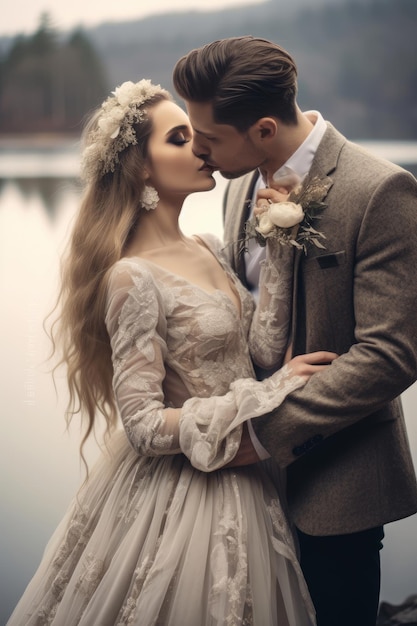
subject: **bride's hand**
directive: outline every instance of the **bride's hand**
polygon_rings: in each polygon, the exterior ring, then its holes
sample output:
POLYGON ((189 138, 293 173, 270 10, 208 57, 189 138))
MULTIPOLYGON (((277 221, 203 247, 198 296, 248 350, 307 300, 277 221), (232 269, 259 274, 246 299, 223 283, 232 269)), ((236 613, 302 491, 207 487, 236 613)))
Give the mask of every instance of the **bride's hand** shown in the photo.
POLYGON ((299 355, 291 359, 287 364, 290 369, 292 374, 298 376, 303 376, 309 378, 314 374, 323 370, 330 366, 333 361, 339 356, 336 353, 327 351, 318 351, 307 354, 299 355))
POLYGON ((256 205, 254 211, 255 215, 260 215, 267 209, 269 204, 283 202, 287 201, 291 191, 295 190, 301 185, 301 177, 293 171, 286 168, 287 172, 282 172, 281 169, 272 175, 267 172, 263 172, 264 177, 267 179, 267 187, 259 190, 257 196, 256 205))
POLYGON ((288 200, 289 193, 287 189, 282 187, 276 189, 268 188, 260 189, 257 194, 256 204, 254 208, 254 214, 258 216, 267 210, 270 204, 273 203, 284 202, 288 200))

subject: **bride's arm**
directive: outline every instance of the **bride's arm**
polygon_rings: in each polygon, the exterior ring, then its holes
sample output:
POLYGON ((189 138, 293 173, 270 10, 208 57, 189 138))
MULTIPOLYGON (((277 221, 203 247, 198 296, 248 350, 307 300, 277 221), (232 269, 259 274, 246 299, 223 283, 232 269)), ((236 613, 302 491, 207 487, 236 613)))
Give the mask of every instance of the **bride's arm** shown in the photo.
POLYGON ((118 411, 127 436, 133 448, 141 455, 154 456, 180 453, 178 422, 180 409, 167 408, 164 401, 163 384, 165 376, 165 367, 164 363, 168 351, 165 339, 166 333, 166 322, 158 292, 153 283, 151 274, 138 266, 135 262, 123 261, 114 267, 109 278, 106 313, 106 325, 111 344, 113 369, 113 388, 118 411))
POLYGON ((310 374, 318 369, 318 359, 311 358, 311 364, 305 363, 299 357, 265 381, 259 382, 252 379, 240 379, 231 384, 229 392, 224 395, 207 398, 191 398, 185 402, 182 408, 174 409, 165 407, 163 388, 165 373, 164 362, 168 352, 166 341, 166 320, 163 302, 150 274, 133 263, 121 263, 112 273, 109 283, 106 323, 111 343, 114 373, 113 382, 116 401, 126 433, 133 448, 143 456, 155 456, 183 452, 199 470, 210 471, 223 466, 234 458, 241 444, 242 425, 251 417, 263 415, 277 407, 290 392, 304 384, 310 374))
POLYGON ((249 348, 253 361, 259 366, 265 369, 276 369, 282 365, 289 342, 292 301, 294 250, 293 246, 284 246, 273 240, 268 240, 266 258, 261 264, 259 284, 259 297, 250 328, 249 339, 249 348))
MULTIPOLYGON (((261 264, 259 283, 259 295, 249 334, 249 346, 252 358, 257 365, 265 369, 276 369, 283 363, 289 341, 291 316, 292 312, 294 259, 295 248, 291 245, 283 245, 273 238, 269 237, 266 244, 266 259, 261 264)), ((270 201, 276 202, 285 201, 288 197, 285 189, 277 189, 267 188, 259 191, 254 214, 261 215, 270 201)))
POLYGON ((312 375, 323 371, 337 355, 324 351, 295 357, 287 364, 267 378, 261 381, 247 378, 237 380, 230 385, 230 390, 226 395, 208 398, 191 398, 185 402, 181 410, 180 425, 180 443, 182 451, 188 456, 194 466, 204 471, 211 471, 224 466, 232 461, 239 452, 239 465, 255 462, 259 458, 254 458, 254 450, 245 433, 244 448, 240 450, 242 427, 248 420, 269 414, 284 401, 288 394, 304 385, 312 375))

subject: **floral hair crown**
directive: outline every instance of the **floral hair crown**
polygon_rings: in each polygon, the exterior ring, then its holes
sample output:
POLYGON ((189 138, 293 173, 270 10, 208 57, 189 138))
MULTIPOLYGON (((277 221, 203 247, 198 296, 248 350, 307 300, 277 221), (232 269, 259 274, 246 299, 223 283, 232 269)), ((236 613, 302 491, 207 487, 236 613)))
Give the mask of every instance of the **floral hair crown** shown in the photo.
POLYGON ((150 80, 144 79, 136 83, 128 81, 116 88, 108 98, 104 101, 96 115, 94 127, 86 136, 86 146, 83 152, 81 162, 81 169, 84 180, 90 181, 100 177, 109 172, 113 172, 119 160, 119 154, 130 145, 137 145, 137 140, 134 125, 144 120, 147 112, 140 107, 157 95, 162 95, 170 99, 170 94, 159 85, 152 84, 150 80))

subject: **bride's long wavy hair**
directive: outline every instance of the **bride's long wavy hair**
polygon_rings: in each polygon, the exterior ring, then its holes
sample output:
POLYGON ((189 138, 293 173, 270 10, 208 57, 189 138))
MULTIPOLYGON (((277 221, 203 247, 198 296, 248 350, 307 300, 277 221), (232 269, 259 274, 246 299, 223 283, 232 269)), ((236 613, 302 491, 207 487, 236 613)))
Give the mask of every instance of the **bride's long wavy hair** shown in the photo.
MULTIPOLYGON (((128 146, 118 155, 119 159, 114 171, 96 177, 87 184, 81 204, 61 266, 61 286, 54 312, 59 315, 52 325, 51 334, 53 353, 59 352, 59 361, 55 368, 65 364, 69 394, 66 416, 68 427, 76 414, 80 414, 84 427, 79 453, 86 464, 83 452, 84 444, 93 432, 98 414, 104 416, 107 436, 117 423, 117 412, 112 387, 112 367, 110 342, 105 323, 107 276, 111 268, 123 255, 137 224, 141 210, 140 201, 145 182, 144 169, 147 156, 147 147, 152 128, 152 118, 146 113, 145 119, 134 125, 137 144, 128 146)), ((97 125, 101 113, 97 109, 86 126, 83 135, 86 143, 97 125)), ((146 102, 143 108, 148 111, 159 102, 169 98, 162 90, 146 102)))

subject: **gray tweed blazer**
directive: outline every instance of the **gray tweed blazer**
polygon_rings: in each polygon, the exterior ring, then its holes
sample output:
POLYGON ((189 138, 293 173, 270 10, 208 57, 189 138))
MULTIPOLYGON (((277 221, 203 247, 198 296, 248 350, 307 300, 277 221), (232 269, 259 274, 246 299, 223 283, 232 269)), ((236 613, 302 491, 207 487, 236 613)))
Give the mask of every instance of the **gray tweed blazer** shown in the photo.
MULTIPOLYGON (((260 441, 280 466, 287 468, 288 502, 293 521, 302 531, 314 535, 329 535, 349 533, 377 526, 411 515, 417 511, 417 486, 399 395, 417 379, 417 182, 413 176, 399 167, 375 157, 343 137, 335 128, 329 125, 318 149, 308 178, 327 179, 329 190, 324 200, 327 205, 316 227, 326 235, 325 250, 310 246, 307 255, 297 251, 295 265, 292 335, 294 354, 326 349, 342 355, 327 370, 312 377, 303 388, 292 393, 274 413, 252 421, 260 441)), ((238 252, 246 210, 256 176, 249 174, 230 183, 225 198, 225 240, 232 265, 244 282, 244 260, 238 252)))

